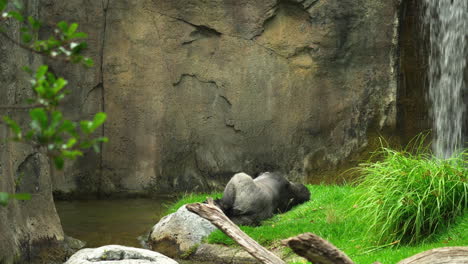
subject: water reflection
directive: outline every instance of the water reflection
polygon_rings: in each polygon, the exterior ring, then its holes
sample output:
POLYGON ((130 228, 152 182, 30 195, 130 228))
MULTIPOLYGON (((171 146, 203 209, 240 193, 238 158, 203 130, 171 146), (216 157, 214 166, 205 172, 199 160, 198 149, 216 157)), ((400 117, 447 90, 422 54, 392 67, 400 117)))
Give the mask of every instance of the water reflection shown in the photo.
POLYGON ((130 199, 108 200, 65 201, 60 201, 56 202, 56 207, 62 223, 65 234, 76 238, 86 242, 88 247, 97 247, 105 245, 114 244, 136 247, 142 247, 137 237, 147 234, 153 225, 157 223, 168 206, 174 200, 166 198, 160 199, 130 199))

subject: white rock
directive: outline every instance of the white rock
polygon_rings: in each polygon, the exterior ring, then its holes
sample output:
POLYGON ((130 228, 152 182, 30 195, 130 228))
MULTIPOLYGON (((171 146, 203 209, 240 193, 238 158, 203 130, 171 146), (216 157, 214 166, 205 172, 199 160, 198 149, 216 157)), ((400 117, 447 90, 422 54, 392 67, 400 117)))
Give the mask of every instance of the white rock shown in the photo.
POLYGON ((65 264, 178 264, 176 261, 161 254, 156 252, 144 249, 115 245, 102 246, 104 247, 83 249, 75 253, 65 264))
POLYGON ((210 222, 187 210, 185 205, 174 213, 162 218, 153 228, 149 236, 148 245, 154 250, 172 257, 177 257, 193 250, 197 245, 201 243, 202 239, 207 236, 217 228, 210 223, 210 222))

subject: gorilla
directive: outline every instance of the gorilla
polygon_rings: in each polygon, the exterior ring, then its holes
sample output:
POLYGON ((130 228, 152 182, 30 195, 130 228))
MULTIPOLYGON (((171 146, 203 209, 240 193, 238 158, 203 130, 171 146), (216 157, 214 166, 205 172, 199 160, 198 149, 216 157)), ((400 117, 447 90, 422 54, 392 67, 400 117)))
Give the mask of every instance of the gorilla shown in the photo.
POLYGON ((282 174, 266 172, 254 179, 250 176, 244 173, 238 173, 233 176, 226 186, 222 198, 215 201, 215 203, 232 221, 238 225, 248 225, 252 226, 259 225, 261 221, 270 218, 276 213, 283 213, 289 210, 294 206, 310 200, 310 191, 302 184, 290 182, 281 175, 282 174))

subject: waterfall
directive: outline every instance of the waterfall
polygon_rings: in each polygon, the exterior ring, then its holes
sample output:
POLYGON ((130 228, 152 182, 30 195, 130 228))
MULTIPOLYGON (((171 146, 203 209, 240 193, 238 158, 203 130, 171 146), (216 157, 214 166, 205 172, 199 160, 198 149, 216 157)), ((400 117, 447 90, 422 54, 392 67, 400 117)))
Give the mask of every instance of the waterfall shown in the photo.
POLYGON ((429 82, 429 98, 432 105, 431 112, 434 120, 433 129, 434 136, 433 145, 434 154, 438 157, 443 158, 447 158, 462 148, 464 144, 463 140, 463 128, 464 116, 466 109, 462 98, 463 90, 467 88, 464 79, 464 73, 468 56, 467 37, 468 39, 468 0, 424 0, 426 11, 424 17, 425 25, 428 26, 430 47, 428 80, 429 82))

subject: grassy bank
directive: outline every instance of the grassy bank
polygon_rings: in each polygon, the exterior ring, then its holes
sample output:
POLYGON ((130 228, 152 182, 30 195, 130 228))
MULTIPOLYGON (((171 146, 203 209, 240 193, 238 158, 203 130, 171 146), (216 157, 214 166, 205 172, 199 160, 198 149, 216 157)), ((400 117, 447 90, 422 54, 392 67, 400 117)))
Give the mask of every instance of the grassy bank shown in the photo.
MULTIPOLYGON (((278 246, 280 240, 306 232, 312 232, 328 240, 345 252, 357 263, 371 263, 379 261, 385 264, 391 264, 422 251, 438 247, 468 245, 468 217, 466 213, 458 218, 451 226, 439 232, 431 240, 413 246, 399 245, 398 243, 378 246, 376 239, 369 239, 367 231, 368 224, 357 214, 351 213, 356 209, 352 197, 356 189, 350 186, 334 186, 308 185, 311 192, 311 201, 296 207, 287 213, 274 216, 273 218, 263 222, 262 226, 256 227, 240 227, 251 237, 263 245, 271 248, 278 246)), ((200 202, 205 200, 207 196, 219 196, 220 194, 191 195, 184 198, 170 208, 168 212, 173 212, 185 203, 200 202)), ((229 245, 236 244, 221 232, 217 230, 207 239, 209 243, 219 243, 229 245)))

